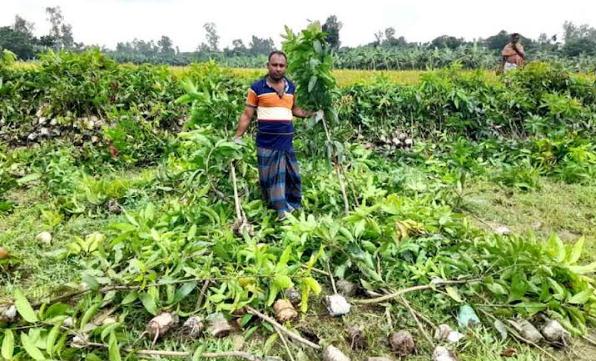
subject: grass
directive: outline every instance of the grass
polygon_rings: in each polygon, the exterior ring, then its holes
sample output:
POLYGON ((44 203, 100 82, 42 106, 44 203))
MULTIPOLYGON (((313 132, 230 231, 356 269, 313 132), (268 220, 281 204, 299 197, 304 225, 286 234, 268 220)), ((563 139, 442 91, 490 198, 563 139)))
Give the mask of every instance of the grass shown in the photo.
POLYGON ((596 185, 567 184, 547 178, 540 178, 541 186, 538 190, 527 192, 504 188, 494 183, 488 182, 479 182, 471 185, 465 198, 464 208, 471 215, 471 219, 481 228, 493 229, 502 225, 507 226, 512 232, 520 234, 532 232, 541 237, 545 238, 552 233, 558 234, 562 240, 572 242, 581 237, 585 237, 585 253, 590 261, 596 261, 596 235, 594 231, 596 227, 596 185))

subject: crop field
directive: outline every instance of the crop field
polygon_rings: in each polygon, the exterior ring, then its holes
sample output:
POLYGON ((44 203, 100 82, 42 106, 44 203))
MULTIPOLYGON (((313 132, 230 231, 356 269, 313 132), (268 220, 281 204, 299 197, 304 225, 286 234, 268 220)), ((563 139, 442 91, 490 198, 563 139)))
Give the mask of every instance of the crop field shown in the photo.
POLYGON ((306 109, 324 110, 325 118, 296 120, 295 146, 302 178, 302 207, 282 220, 262 202, 258 177, 253 124, 243 145, 231 141, 251 82, 265 74, 265 69, 229 69, 210 62, 182 67, 119 64, 97 51, 45 54, 34 64, 17 63, 6 51, 0 61, 0 360, 300 360, 439 359, 436 353, 447 351, 461 360, 594 360, 596 311, 596 83, 593 75, 575 74, 550 63, 532 62, 522 69, 502 75, 453 67, 435 71, 380 71, 334 70, 320 31, 312 28, 288 36, 283 48, 289 54, 289 77, 298 84, 297 102, 306 109))

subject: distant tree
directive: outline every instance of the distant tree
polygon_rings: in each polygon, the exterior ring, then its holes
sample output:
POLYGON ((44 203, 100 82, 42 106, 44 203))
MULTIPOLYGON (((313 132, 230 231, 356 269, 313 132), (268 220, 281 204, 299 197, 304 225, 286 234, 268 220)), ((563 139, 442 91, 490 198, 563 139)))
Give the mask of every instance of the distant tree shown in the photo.
POLYGON ((487 48, 494 50, 500 50, 508 43, 510 39, 510 35, 507 31, 503 30, 500 31, 500 32, 495 35, 489 37, 484 40, 484 42, 487 48))
POLYGON ((403 36, 398 37, 400 38, 395 38, 396 32, 395 28, 391 27, 389 27, 384 30, 384 34, 385 40, 382 41, 382 45, 388 47, 398 47, 407 46, 407 42, 403 36))
POLYGON ((19 31, 15 31, 13 27, 5 26, 0 28, 0 49, 6 49, 11 51, 17 55, 21 59, 30 59, 34 57, 34 49, 31 37, 25 33, 19 31))
POLYGON ((342 23, 338 21, 337 17, 334 15, 330 15, 326 20, 322 27, 322 30, 327 33, 327 42, 331 48, 335 50, 339 49, 340 45, 340 37, 339 33, 343 25, 342 23))
POLYGON ((596 29, 585 24, 577 26, 571 22, 567 21, 563 24, 564 34, 564 42, 563 51, 566 56, 575 56, 582 54, 592 55, 596 54, 596 29))
POLYGON ((15 16, 15 21, 13 27, 14 30, 21 33, 28 35, 31 38, 33 38, 33 34, 34 24, 31 22, 29 22, 23 18, 18 15, 15 16))
POLYGON ((72 30, 72 25, 64 23, 64 18, 60 7, 56 6, 57 7, 47 7, 46 12, 48 16, 47 20, 49 21, 51 26, 49 36, 54 39, 53 43, 55 50, 68 49, 73 48, 74 44, 74 40, 72 30))
POLYGON ((453 50, 465 44, 465 42, 463 38, 457 38, 453 36, 445 35, 443 35, 436 38, 431 41, 431 45, 432 47, 441 48, 448 48, 453 50))
POLYGON ((266 38, 260 38, 254 35, 253 35, 250 43, 249 44, 249 53, 252 55, 256 55, 263 54, 267 55, 274 50, 274 41, 270 38, 264 39, 266 38))
POLYGON ((381 31, 376 31, 378 32, 374 33, 375 40, 374 44, 376 45, 374 46, 380 46, 382 44, 384 33, 381 31))
POLYGON ((248 54, 248 50, 241 39, 234 39, 232 42, 232 48, 225 48, 224 51, 224 55, 227 56, 237 56, 246 55, 248 54))
POLYGON ((159 49, 160 52, 164 54, 174 54, 175 52, 174 48, 173 47, 173 41, 167 36, 163 35, 159 41, 158 39, 157 45, 159 49))
POLYGON ((216 26, 214 23, 210 22, 204 24, 204 28, 206 32, 206 40, 210 51, 214 51, 214 52, 218 51, 218 46, 220 37, 217 33, 216 26))

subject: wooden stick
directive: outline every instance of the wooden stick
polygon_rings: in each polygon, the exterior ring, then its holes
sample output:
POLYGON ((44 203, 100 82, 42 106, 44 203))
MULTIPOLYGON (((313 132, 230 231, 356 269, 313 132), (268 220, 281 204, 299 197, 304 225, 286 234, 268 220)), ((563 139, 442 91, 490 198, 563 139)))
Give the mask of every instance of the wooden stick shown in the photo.
POLYGON ((582 335, 581 338, 585 341, 593 346, 595 346, 596 348, 596 341, 595 341, 588 337, 584 335, 582 335))
POLYGON ((203 301, 207 291, 208 287, 210 283, 210 280, 206 280, 203 285, 199 295, 197 299, 196 308, 199 309, 203 301))
POLYGON ((250 306, 247 306, 247 310, 249 313, 257 316, 263 320, 269 323, 273 326, 279 328, 281 332, 282 332, 292 339, 303 344, 315 349, 320 350, 321 346, 310 341, 295 333, 290 331, 280 324, 274 319, 258 311, 250 306))
POLYGON ((474 280, 453 280, 441 281, 433 283, 427 285, 423 285, 415 286, 399 290, 393 293, 386 295, 370 299, 353 300, 352 302, 356 304, 375 304, 379 303, 396 298, 401 295, 407 293, 422 290, 431 289, 440 286, 454 284, 460 284, 465 283, 476 282, 480 279, 476 279, 474 280))
MULTIPOLYGON (((230 351, 228 352, 205 352, 200 354, 201 357, 206 358, 211 358, 215 359, 220 358, 239 358, 250 361, 265 361, 275 358, 261 357, 246 352, 236 351, 230 351)), ((189 357, 193 355, 193 353, 186 351, 153 350, 137 350, 125 347, 124 352, 144 356, 152 356, 175 357, 189 357)), ((108 346, 104 344, 91 342, 87 342, 86 345, 89 346, 101 348, 108 348, 108 346)))
MULTIPOLYGON (((213 353, 209 352, 201 353, 199 357, 206 358, 210 358, 214 359, 221 358, 238 358, 243 359, 249 361, 265 361, 266 359, 246 352, 236 351, 230 351, 228 352, 219 352, 213 353)), ((173 351, 143 350, 133 351, 134 350, 129 350, 133 353, 143 356, 152 356, 175 357, 189 357, 193 355, 189 352, 173 351)))
MULTIPOLYGON (((334 166, 337 176, 344 203, 344 210, 347 215, 349 212, 349 203, 344 182, 343 181, 341 172, 338 164, 335 164, 334 166)), ((323 117, 322 120, 323 125, 327 140, 331 145, 331 141, 332 142, 331 138, 326 122, 325 117, 323 117)), ((335 163, 332 158, 330 162, 335 163)), ((338 163, 339 161, 339 156, 338 158, 338 163)))
POLYGON ((286 352, 291 361, 295 361, 288 344, 286 340, 284 335, 282 334, 278 328, 274 327, 274 328, 279 336, 286 350, 286 352))
POLYGON ((432 339, 429 334, 428 334, 419 320, 416 314, 410 305, 407 301, 403 296, 404 295, 400 295, 399 298, 400 300, 406 307, 411 314, 414 319, 416 323, 418 328, 431 346, 432 346, 434 349, 435 345, 432 339))
POLYGON ((333 275, 331 271, 330 265, 328 260, 327 259, 326 265, 328 274, 331 281, 332 288, 334 292, 334 294, 337 294, 337 291, 335 281, 333 275))
POLYGON ((234 197, 235 205, 237 220, 239 220, 243 219, 242 216, 241 208, 239 199, 238 194, 236 176, 236 175, 234 163, 233 161, 231 164, 231 173, 233 185, 234 197))

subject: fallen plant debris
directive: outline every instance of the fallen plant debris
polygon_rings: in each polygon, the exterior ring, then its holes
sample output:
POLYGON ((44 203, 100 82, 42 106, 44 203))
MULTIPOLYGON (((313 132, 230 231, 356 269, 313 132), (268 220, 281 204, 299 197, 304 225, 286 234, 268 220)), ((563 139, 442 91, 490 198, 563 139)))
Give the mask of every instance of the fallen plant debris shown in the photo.
POLYGON ((397 356, 401 357, 405 357, 415 353, 417 349, 416 348, 416 344, 414 339, 410 332, 406 330, 402 330, 392 333, 389 337, 389 342, 391 349, 397 356))
POLYGON ((178 321, 178 316, 173 314, 169 312, 165 312, 158 315, 151 319, 147 325, 146 331, 149 337, 153 340, 154 345, 158 339, 163 336, 177 325, 178 321))
POLYGON ((346 356, 343 352, 334 346, 332 345, 328 345, 323 351, 323 361, 350 361, 350 358, 346 356))

